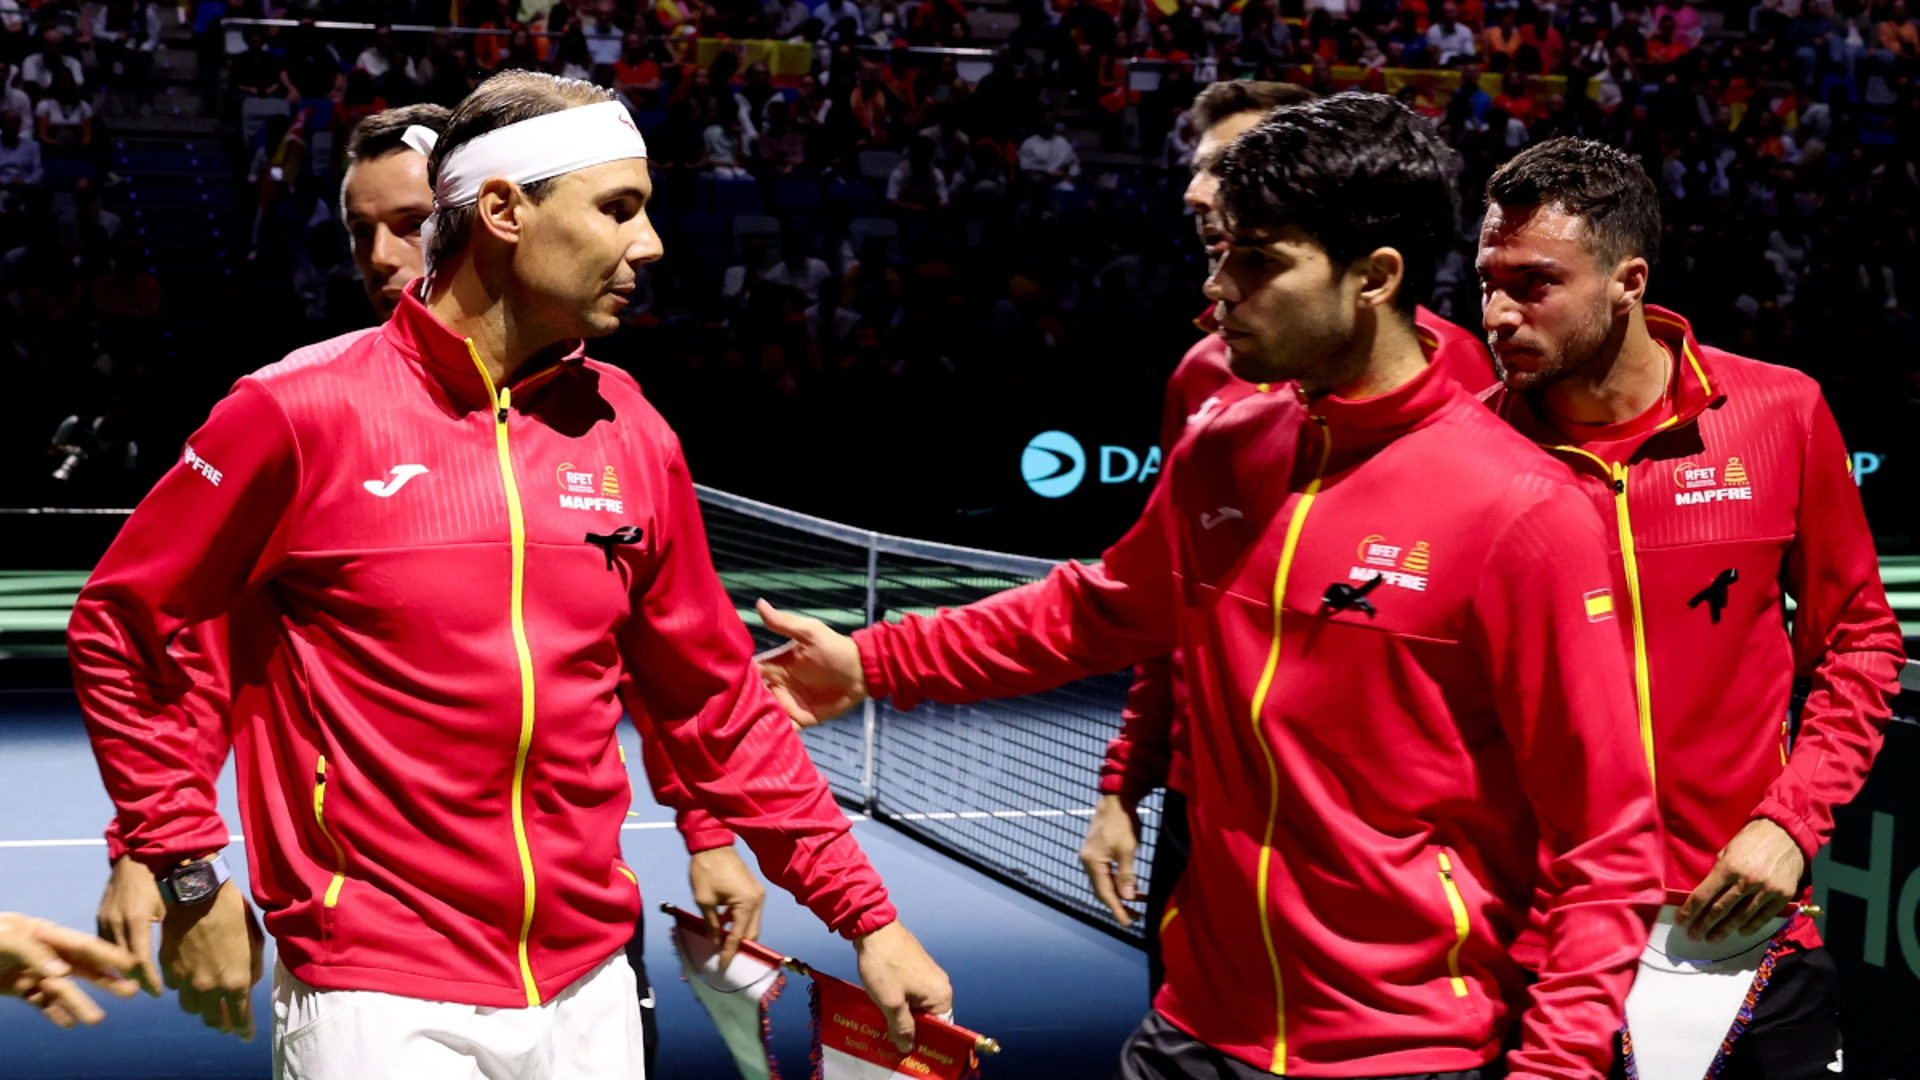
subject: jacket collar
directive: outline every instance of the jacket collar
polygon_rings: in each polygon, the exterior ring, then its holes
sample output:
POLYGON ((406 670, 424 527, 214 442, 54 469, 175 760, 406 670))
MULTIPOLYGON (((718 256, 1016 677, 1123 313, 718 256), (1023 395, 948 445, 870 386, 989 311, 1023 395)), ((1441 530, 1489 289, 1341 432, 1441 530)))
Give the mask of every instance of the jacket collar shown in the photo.
POLYGON ((1351 449, 1385 443, 1426 425, 1463 395, 1451 378, 1440 372, 1431 361, 1432 347, 1423 339, 1422 343, 1430 362, 1408 382, 1384 394, 1357 400, 1330 394, 1306 398, 1304 403, 1309 415, 1323 420, 1336 449, 1351 449))
MULTIPOLYGON (((1673 415, 1646 435, 1651 435, 1693 422, 1707 409, 1726 396, 1707 356, 1695 337, 1689 322, 1677 313, 1649 304, 1644 314, 1650 335, 1668 349, 1676 362, 1673 388, 1673 415)), ((1515 394, 1496 388, 1487 400, 1499 414, 1530 439, 1542 445, 1561 445, 1571 442, 1567 437, 1542 419, 1533 394, 1515 394)))
MULTIPOLYGON (((438 319, 415 294, 414 288, 408 288, 381 332, 394 348, 419 361, 428 374, 442 385, 454 399, 476 408, 492 409, 497 404, 489 388, 489 382, 472 349, 470 340, 454 332, 438 319)), ((550 381, 555 376, 578 369, 585 360, 584 342, 575 341, 559 360, 540 365, 536 362, 523 366, 509 383, 515 408, 523 410, 531 399, 531 390, 550 381)))

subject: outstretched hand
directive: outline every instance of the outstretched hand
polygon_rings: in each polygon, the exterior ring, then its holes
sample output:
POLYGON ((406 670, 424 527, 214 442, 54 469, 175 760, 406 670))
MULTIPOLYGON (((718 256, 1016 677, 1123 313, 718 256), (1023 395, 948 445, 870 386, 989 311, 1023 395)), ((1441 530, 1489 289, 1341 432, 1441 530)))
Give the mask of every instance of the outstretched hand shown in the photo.
POLYGON ((762 598, 755 606, 765 627, 789 639, 787 643, 756 657, 762 678, 798 728, 813 726, 838 717, 864 702, 869 697, 858 647, 851 638, 831 629, 822 620, 781 612, 762 598))
POLYGON ((128 950, 95 937, 21 914, 0 912, 0 995, 22 997, 60 1027, 98 1024, 105 1013, 80 987, 81 980, 90 981, 118 997, 133 997, 140 984, 122 974, 133 967, 136 959, 128 950))

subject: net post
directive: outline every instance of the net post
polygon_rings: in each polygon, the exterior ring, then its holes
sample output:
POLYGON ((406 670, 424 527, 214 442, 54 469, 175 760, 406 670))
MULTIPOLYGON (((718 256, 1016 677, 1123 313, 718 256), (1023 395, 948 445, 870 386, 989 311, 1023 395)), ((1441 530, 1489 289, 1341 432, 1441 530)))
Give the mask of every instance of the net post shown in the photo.
MULTIPOLYGON (((874 814, 877 804, 877 788, 875 772, 878 708, 876 703, 870 696, 863 705, 863 758, 862 769, 865 810, 870 817, 874 814)), ((878 559, 880 534, 871 531, 868 535, 865 610, 865 623, 870 626, 876 621, 879 613, 878 590, 878 559)))

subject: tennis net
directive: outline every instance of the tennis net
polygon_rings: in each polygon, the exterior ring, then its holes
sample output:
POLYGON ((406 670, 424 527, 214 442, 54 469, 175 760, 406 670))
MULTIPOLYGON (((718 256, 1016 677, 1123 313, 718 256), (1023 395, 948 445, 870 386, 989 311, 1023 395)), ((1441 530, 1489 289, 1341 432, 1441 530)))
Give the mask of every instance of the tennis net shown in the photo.
MULTIPOLYGON (((1057 908, 1117 934, 1138 939, 1140 923, 1123 931, 1094 897, 1077 857, 1093 808, 1104 747, 1115 731, 1130 679, 1118 673, 1083 680, 1047 693, 961 706, 927 703, 908 713, 871 701, 864 711, 805 731, 808 750, 840 800, 1057 908)), ((704 487, 699 491, 715 565, 737 608, 763 650, 784 640, 762 627, 752 607, 762 597, 779 608, 820 619, 843 633, 878 620, 964 604, 1043 577, 1054 564, 1037 559, 899 538, 827 521, 704 487)), ((1141 889, 1143 895, 1159 818, 1159 796, 1142 803, 1141 889)))

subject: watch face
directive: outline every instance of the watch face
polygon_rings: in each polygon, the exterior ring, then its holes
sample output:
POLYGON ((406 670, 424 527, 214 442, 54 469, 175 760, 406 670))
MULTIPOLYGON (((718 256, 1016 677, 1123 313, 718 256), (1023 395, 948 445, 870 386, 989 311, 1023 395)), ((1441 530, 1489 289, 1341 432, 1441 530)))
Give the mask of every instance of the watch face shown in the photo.
POLYGON ((218 878, 214 868, 210 862, 204 862, 175 870, 171 877, 178 904, 193 904, 205 901, 213 895, 219 886, 218 878))

